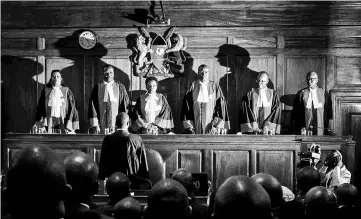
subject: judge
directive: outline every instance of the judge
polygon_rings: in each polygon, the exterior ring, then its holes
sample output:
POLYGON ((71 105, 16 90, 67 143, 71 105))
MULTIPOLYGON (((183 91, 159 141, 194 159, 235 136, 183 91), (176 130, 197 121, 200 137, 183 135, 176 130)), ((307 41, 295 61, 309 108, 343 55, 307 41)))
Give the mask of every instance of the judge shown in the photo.
POLYGON ((134 108, 132 118, 134 122, 132 124, 133 128, 140 129, 140 133, 145 134, 150 134, 152 129, 153 131, 160 134, 165 134, 169 133, 174 126, 172 112, 170 107, 165 96, 157 92, 158 82, 157 78, 153 77, 148 77, 145 82, 146 86, 147 92, 139 97, 134 108))
POLYGON ((213 132, 215 128, 230 129, 230 123, 228 114, 226 101, 219 85, 213 81, 209 81, 209 67, 203 64, 198 67, 198 80, 194 81, 187 89, 183 99, 181 118, 185 130, 187 134, 208 134, 213 132))
POLYGON ((70 89, 65 85, 61 75, 60 70, 53 70, 51 73, 51 77, 49 81, 42 92, 38 103, 36 115, 36 121, 34 127, 47 127, 47 132, 52 134, 55 130, 59 130, 62 133, 70 133, 75 134, 75 130, 79 130, 79 117, 74 96, 70 89))
POLYGON ((300 134, 301 130, 303 127, 309 130, 312 125, 312 131, 314 135, 324 135, 324 127, 328 122, 330 110, 329 109, 330 107, 327 93, 321 88, 317 87, 318 80, 318 76, 316 72, 309 72, 306 78, 308 86, 298 92, 294 100, 292 115, 292 119, 294 122, 294 127, 297 134, 300 134))
POLYGON ((93 89, 89 103, 88 117, 90 121, 90 126, 94 131, 96 133, 100 133, 104 134, 106 128, 115 129, 115 124, 116 116, 121 112, 128 112, 129 102, 129 98, 126 90, 123 84, 119 82, 114 80, 114 68, 109 65, 104 65, 102 74, 103 76, 103 81, 97 84, 93 89))
POLYGON ((257 79, 258 87, 257 89, 252 88, 242 100, 241 107, 240 124, 242 132, 253 132, 266 127, 270 130, 273 129, 275 133, 280 134, 281 126, 281 116, 280 99, 278 93, 272 89, 267 87, 269 80, 269 76, 267 72, 262 71, 258 75, 257 79))

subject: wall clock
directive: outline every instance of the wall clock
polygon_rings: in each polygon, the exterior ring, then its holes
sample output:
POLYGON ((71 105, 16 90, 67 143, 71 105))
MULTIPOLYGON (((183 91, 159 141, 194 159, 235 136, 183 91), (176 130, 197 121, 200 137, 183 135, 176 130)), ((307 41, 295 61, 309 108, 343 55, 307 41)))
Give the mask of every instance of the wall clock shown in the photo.
POLYGON ((79 35, 78 42, 80 46, 84 49, 88 50, 94 48, 98 42, 98 38, 94 31, 87 30, 82 32, 79 35))

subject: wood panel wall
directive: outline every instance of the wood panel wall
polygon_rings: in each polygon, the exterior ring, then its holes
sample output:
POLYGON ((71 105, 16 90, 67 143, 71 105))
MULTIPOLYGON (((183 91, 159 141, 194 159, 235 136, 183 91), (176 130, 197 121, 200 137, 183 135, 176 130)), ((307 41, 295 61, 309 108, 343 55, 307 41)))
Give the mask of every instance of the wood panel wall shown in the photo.
MULTIPOLYGON (((251 2, 197 2, 190 1, 174 2, 166 1, 164 4, 166 15, 171 21, 171 25, 177 27, 175 32, 187 37, 188 43, 184 77, 176 78, 160 78, 158 90, 166 96, 171 106, 175 122, 175 133, 184 133, 179 120, 181 102, 186 88, 196 77, 197 68, 202 63, 210 66, 212 79, 220 84, 226 97, 231 121, 231 133, 239 132, 239 115, 240 99, 251 87, 256 86, 255 77, 260 70, 269 72, 271 81, 269 86, 277 90, 281 97, 283 113, 282 120, 282 134, 291 133, 290 114, 293 98, 297 91, 306 86, 305 75, 310 71, 316 71, 319 75, 319 85, 333 94, 333 119, 331 123, 338 135, 353 134, 354 121, 360 119, 361 107, 361 2, 251 2)), ((34 122, 36 106, 41 91, 48 80, 52 69, 61 69, 66 83, 74 93, 80 115, 80 132, 85 133, 90 126, 87 118, 88 102, 92 88, 101 78, 101 67, 107 63, 115 66, 115 78, 123 83, 128 90, 133 102, 144 90, 144 79, 133 75, 130 59, 132 41, 138 32, 136 26, 144 26, 146 17, 143 13, 150 7, 149 2, 112 1, 108 2, 1 2, 2 107, 2 132, 28 132, 34 122), (100 44, 90 52, 78 48, 75 34, 82 29, 91 29, 99 35, 100 44)), ((148 27, 147 32, 163 34, 169 27, 148 27)), ((186 153, 181 156, 194 156, 186 153)), ((159 13, 159 4, 155 12, 159 13)), ((247 156, 240 154, 234 156, 247 156)))

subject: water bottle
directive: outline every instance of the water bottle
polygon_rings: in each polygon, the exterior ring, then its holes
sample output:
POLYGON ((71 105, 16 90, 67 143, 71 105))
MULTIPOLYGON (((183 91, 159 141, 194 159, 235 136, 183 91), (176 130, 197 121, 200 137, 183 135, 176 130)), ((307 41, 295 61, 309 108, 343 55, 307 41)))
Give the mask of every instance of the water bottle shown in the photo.
POLYGON ((307 132, 305 127, 304 126, 301 130, 301 135, 307 135, 307 132))
POLYGON ((266 125, 263 130, 263 135, 268 135, 268 127, 266 125))
POLYGON ((309 128, 307 132, 307 135, 313 135, 313 126, 309 126, 309 128))

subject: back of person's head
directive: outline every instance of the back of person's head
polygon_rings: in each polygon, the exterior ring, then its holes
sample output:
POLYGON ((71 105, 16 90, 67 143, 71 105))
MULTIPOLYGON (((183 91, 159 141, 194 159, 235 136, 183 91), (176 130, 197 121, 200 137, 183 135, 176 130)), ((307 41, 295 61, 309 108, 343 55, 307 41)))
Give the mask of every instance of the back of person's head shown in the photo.
POLYGON ((170 178, 175 180, 184 186, 186 189, 189 197, 191 197, 193 196, 194 186, 193 180, 192 173, 187 170, 184 168, 179 168, 181 169, 177 169, 172 175, 173 176, 170 178))
POLYGON ((116 204, 114 207, 114 218, 118 218, 135 219, 141 219, 142 217, 142 209, 140 204, 138 201, 131 197, 127 197, 116 203, 116 204))
POLYGON ((63 217, 65 213, 64 206, 64 200, 71 189, 66 183, 65 169, 61 160, 56 153, 46 146, 28 146, 21 149, 15 156, 13 164, 8 173, 8 186, 7 188, 9 193, 12 218, 50 218, 50 219, 63 217))
POLYGON ((321 182, 321 177, 319 172, 312 167, 308 166, 304 167, 298 172, 297 177, 297 183, 298 193, 302 195, 304 195, 312 188, 316 186, 320 186, 321 182))
POLYGON ((337 188, 335 192, 337 199, 337 204, 340 206, 344 205, 347 206, 356 205, 357 203, 358 191, 356 187, 356 186, 353 185, 348 183, 343 183, 345 184, 342 184, 337 188))
POLYGON ((85 201, 93 195, 97 193, 98 187, 98 183, 97 179, 98 173, 98 166, 89 155, 83 152, 77 151, 66 156, 63 162, 65 166, 66 171, 66 175, 68 183, 72 186, 72 200, 76 202, 80 202, 85 201))
POLYGON ((282 186, 276 178, 271 175, 267 173, 258 173, 254 175, 251 178, 255 179, 257 183, 259 183, 267 192, 270 197, 271 201, 272 208, 277 208, 281 207, 284 202, 283 195, 282 186))
POLYGON ((227 218, 231 218, 235 216, 233 215, 238 215, 243 218, 255 218, 260 219, 267 218, 271 218, 271 202, 266 190, 262 186, 256 182, 256 180, 246 176, 238 175, 240 176, 232 176, 225 180, 217 190, 214 201, 213 205, 213 209, 212 218, 220 219, 227 218))
POLYGON ((107 179, 106 186, 107 193, 109 196, 110 201, 112 204, 116 204, 117 202, 130 195, 130 191, 131 185, 129 178, 123 173, 119 172, 115 172, 107 179))
POLYGON ((148 218, 153 219, 162 219, 166 218, 181 219, 186 218, 190 215, 192 210, 188 202, 188 195, 186 189, 178 182, 172 179, 163 179, 155 184, 151 189, 148 198, 148 205, 146 209, 148 218))
POLYGON ((306 218, 334 218, 337 212, 336 196, 329 190, 322 186, 317 186, 312 188, 306 193, 304 202, 306 218))
POLYGON ((129 115, 126 113, 124 112, 119 113, 116 117, 116 124, 117 128, 127 128, 129 125, 129 115))

